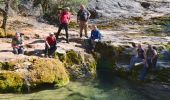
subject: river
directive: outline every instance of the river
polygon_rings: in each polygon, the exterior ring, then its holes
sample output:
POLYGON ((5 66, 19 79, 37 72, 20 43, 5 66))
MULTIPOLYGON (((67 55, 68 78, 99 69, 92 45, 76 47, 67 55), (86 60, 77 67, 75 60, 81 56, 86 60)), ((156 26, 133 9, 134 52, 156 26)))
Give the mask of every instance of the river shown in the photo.
POLYGON ((97 79, 89 81, 75 81, 70 82, 67 86, 57 89, 51 88, 53 89, 43 89, 43 90, 27 94, 0 94, 0 100, 162 100, 162 99, 166 100, 170 100, 170 90, 168 89, 158 88, 154 86, 153 87, 135 83, 129 81, 118 77, 113 77, 115 76, 107 72, 102 72, 104 71, 100 72, 97 79))

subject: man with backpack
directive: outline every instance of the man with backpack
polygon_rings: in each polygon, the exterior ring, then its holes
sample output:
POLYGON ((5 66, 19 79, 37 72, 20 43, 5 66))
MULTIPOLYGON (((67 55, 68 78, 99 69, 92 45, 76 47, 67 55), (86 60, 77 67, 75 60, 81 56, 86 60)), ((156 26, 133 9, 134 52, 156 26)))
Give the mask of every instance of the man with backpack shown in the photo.
POLYGON ((11 44, 13 49, 13 53, 16 54, 24 54, 24 45, 23 38, 21 33, 16 32, 15 36, 12 40, 12 44, 11 44))
POLYGON ((82 35, 83 29, 85 32, 85 37, 88 37, 87 31, 88 25, 88 20, 91 15, 89 11, 86 9, 85 8, 83 4, 82 6, 81 4, 80 9, 77 14, 77 23, 79 23, 80 33, 80 37, 82 37, 82 35))
POLYGON ((148 70, 152 67, 154 67, 155 63, 156 63, 155 60, 157 58, 157 54, 158 55, 156 50, 154 49, 153 48, 151 45, 148 45, 148 48, 146 52, 145 59, 145 64, 141 72, 140 79, 140 80, 144 80, 144 79, 146 75, 148 70))
POLYGON ((59 21, 60 23, 58 31, 56 35, 56 37, 57 39, 63 27, 65 29, 66 35, 66 42, 69 43, 68 34, 68 25, 70 22, 71 15, 69 11, 71 9, 68 7, 66 7, 61 13, 59 17, 59 21))

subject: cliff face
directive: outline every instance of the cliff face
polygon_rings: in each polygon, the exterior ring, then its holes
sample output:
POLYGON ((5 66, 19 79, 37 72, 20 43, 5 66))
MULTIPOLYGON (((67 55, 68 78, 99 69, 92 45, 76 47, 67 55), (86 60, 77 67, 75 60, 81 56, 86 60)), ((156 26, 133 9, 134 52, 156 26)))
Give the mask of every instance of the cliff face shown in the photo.
POLYGON ((132 16, 134 17, 138 17, 156 15, 168 14, 170 9, 170 1, 166 0, 91 0, 89 3, 88 8, 91 10, 96 10, 98 14, 98 16, 101 16, 115 18, 123 17, 127 18, 132 16))

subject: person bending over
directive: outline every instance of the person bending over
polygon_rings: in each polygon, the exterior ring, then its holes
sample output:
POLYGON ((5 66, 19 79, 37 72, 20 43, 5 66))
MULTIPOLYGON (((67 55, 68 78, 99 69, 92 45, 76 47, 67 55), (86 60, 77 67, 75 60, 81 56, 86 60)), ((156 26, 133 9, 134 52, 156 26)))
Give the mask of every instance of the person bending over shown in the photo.
POLYGON ((55 52, 57 48, 56 45, 56 37, 55 37, 53 32, 52 31, 46 39, 45 42, 45 56, 48 57, 52 57, 52 56, 55 52))

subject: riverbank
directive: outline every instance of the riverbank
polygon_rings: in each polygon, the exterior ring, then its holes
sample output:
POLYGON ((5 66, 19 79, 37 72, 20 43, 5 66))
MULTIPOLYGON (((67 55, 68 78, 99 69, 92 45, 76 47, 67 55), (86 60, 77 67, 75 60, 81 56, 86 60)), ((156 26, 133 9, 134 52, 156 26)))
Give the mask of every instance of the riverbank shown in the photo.
MULTIPOLYGON (((155 32, 155 28, 151 28, 146 25, 145 29, 145 25, 147 21, 140 21, 144 19, 139 18, 131 19, 130 21, 124 20, 116 22, 110 23, 106 22, 102 19, 96 23, 101 31, 102 35, 102 41, 97 44, 95 52, 91 54, 91 53, 86 52, 84 45, 84 38, 80 40, 78 30, 76 27, 70 29, 69 33, 70 43, 66 43, 64 39, 64 30, 57 43, 57 51, 54 59, 44 58, 43 54, 44 44, 44 40, 46 36, 48 36, 49 32, 57 32, 57 27, 43 23, 37 22, 35 18, 29 17, 19 17, 14 19, 10 18, 9 26, 13 24, 13 33, 14 31, 15 27, 17 31, 24 33, 26 46, 25 49, 26 50, 25 55, 15 55, 11 52, 12 50, 10 45, 11 39, 7 38, 4 38, 0 40, 1 45, 0 49, 1 73, 2 78, 1 81, 1 86, 5 90, 1 92, 22 92, 21 87, 24 87, 24 90, 37 88, 42 85, 43 86, 49 85, 60 87, 67 85, 70 80, 86 80, 95 78, 97 74, 96 69, 100 69, 110 70, 114 73, 118 73, 114 76, 120 76, 131 81, 138 81, 137 77, 140 70, 142 66, 136 68, 129 76, 124 68, 129 64, 130 56, 130 51, 127 50, 131 48, 131 43, 141 43, 144 48, 149 44, 155 45, 160 50, 166 50, 168 53, 168 50, 170 39, 169 35, 166 32, 159 35, 160 32, 164 32, 164 30, 158 31, 156 35, 152 33, 155 32), (21 76, 26 72, 27 72, 29 78, 21 76), (17 84, 18 83, 13 79, 19 78, 19 82, 22 84, 17 84), (17 63, 12 64, 9 62, 17 60, 17 63), (15 77, 15 75, 18 76, 18 69, 21 73, 19 77, 15 77), (22 23, 27 24, 23 27, 18 23, 22 23), (119 57, 124 57, 123 61, 119 60, 119 57), (146 29, 152 29, 150 34, 146 29), (29 83, 29 85, 25 84, 25 80, 29 83), (55 60, 62 64, 60 66, 55 60), (6 75, 7 72, 11 75, 6 75), (10 79, 9 76, 14 76, 10 79), (15 82, 16 84, 11 84, 15 82), (49 75, 47 78, 47 74, 49 75), (105 27, 102 26, 105 25, 105 27)), ((161 58, 170 56, 165 54, 165 55, 160 57, 158 62, 161 70, 156 73, 151 73, 147 79, 152 83, 157 82, 166 86, 168 86, 169 90, 169 62, 161 58), (160 65, 162 59, 165 62, 167 62, 166 65, 160 65), (167 66, 167 70, 165 66, 167 66)), ((161 17, 156 20, 156 22, 165 22, 167 17, 162 21, 161 17)), ((94 21, 90 21, 91 24, 95 23, 95 19, 94 21)), ((90 36, 90 29, 87 34, 90 36)))

